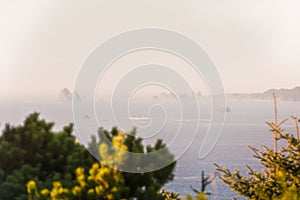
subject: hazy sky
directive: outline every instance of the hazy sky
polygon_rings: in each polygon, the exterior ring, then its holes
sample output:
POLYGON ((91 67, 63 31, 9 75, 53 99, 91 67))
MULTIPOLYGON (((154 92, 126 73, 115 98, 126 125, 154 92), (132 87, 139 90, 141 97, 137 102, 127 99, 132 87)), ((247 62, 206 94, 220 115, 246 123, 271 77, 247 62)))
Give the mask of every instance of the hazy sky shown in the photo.
POLYGON ((60 90, 65 87, 72 89, 77 75, 83 62, 92 50, 108 38, 123 31, 144 27, 157 27, 175 30, 187 35, 203 46, 214 62, 222 78, 227 92, 248 92, 263 91, 269 88, 290 88, 300 84, 299 78, 300 72, 300 2, 295 0, 228 0, 224 1, 206 0, 162 0, 134 0, 78 1, 70 0, 66 1, 60 0, 29 1, 0 0, 0 97, 25 98, 25 97, 57 95, 60 90))

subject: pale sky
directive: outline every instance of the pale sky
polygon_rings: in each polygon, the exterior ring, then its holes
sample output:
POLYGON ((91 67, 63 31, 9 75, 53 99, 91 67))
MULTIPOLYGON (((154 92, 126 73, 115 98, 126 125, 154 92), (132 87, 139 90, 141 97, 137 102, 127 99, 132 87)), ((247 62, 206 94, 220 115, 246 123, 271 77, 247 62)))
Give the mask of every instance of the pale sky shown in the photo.
POLYGON ((260 92, 270 88, 291 88, 300 84, 299 78, 300 70, 300 2, 296 0, 218 0, 166 0, 162 1, 150 0, 112 0, 78 1, 70 0, 66 1, 60 0, 29 1, 0 0, 0 98, 20 98, 48 96, 57 96, 59 91, 65 87, 72 89, 81 65, 93 49, 110 37, 124 31, 145 27, 157 27, 175 30, 188 36, 201 45, 207 52, 215 64, 222 78, 227 93, 238 92, 260 92))

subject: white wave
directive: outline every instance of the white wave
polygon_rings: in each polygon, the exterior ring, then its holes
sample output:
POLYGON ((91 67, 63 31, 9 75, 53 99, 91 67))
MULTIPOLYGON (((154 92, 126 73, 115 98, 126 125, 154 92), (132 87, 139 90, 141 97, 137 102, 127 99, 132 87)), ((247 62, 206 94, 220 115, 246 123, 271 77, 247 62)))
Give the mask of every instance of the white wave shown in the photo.
POLYGON ((150 121, 150 119, 151 118, 142 116, 140 117, 129 117, 129 119, 136 121, 150 121))

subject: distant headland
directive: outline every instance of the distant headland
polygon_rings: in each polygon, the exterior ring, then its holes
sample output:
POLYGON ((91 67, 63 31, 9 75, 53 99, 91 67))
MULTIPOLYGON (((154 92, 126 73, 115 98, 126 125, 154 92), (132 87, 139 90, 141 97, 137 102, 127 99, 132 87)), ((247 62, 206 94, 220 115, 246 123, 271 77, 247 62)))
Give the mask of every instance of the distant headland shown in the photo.
POLYGON ((273 98, 272 94, 273 92, 275 93, 278 100, 281 101, 289 101, 293 102, 300 101, 300 86, 298 86, 291 89, 283 89, 285 88, 279 89, 269 89, 264 92, 260 93, 246 93, 248 94, 242 93, 236 93, 228 94, 227 97, 231 99, 244 100, 248 100, 267 101, 271 101, 273 98))

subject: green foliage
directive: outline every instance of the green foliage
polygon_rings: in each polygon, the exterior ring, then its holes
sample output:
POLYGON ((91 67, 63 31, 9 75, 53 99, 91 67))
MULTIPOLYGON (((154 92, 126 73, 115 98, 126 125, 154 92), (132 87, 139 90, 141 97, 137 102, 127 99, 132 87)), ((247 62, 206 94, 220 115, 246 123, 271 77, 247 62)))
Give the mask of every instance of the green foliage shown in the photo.
POLYGON ((71 173, 80 165, 87 169, 95 160, 82 145, 76 143, 75 137, 72 135, 73 129, 72 123, 68 126, 64 127, 62 131, 57 132, 51 131, 55 123, 50 123, 40 119, 38 113, 33 113, 26 118, 23 125, 13 126, 7 124, 0 138, 0 200, 7 200, 16 199, 23 200, 27 199, 27 193, 25 184, 30 180, 35 180, 43 187, 51 187, 53 181, 59 179, 66 185, 71 185, 71 181, 76 177, 71 173))
MULTIPOLYGON (((176 162, 174 162, 169 165, 159 170, 151 172, 145 173, 133 173, 121 172, 128 190, 123 190, 122 197, 126 198, 130 198, 135 197, 139 199, 148 200, 161 199, 161 194, 160 196, 159 191, 163 185, 172 180, 174 176, 173 172, 175 168, 176 162)), ((144 147, 142 138, 136 137, 136 130, 134 127, 131 132, 125 135, 124 140, 124 144, 129 152, 140 153, 147 153, 155 151, 165 147, 165 145, 162 140, 157 140, 153 146, 148 145, 144 147)), ((98 136, 99 140, 97 141, 96 136, 89 145, 90 151, 94 152, 103 142, 102 138, 105 136, 111 141, 113 141, 113 139, 119 132, 117 128, 113 128, 110 132, 101 128, 100 128, 98 132, 98 136)), ((173 156, 167 149, 161 156, 151 160, 154 162, 162 162, 168 160, 173 160, 173 156)), ((126 160, 131 163, 135 166, 144 166, 149 163, 141 159, 139 160, 126 160)), ((98 154, 98 158, 102 157, 98 154)))
POLYGON ((205 192, 206 187, 210 184, 211 184, 214 179, 214 175, 209 176, 205 176, 204 171, 201 171, 201 189, 200 191, 196 189, 192 188, 195 193, 200 194, 204 194, 208 195, 212 194, 208 192, 205 192))
MULTIPOLYGON (((116 168, 112 168, 105 166, 103 162, 98 163, 94 163, 88 171, 88 175, 82 167, 78 167, 75 172, 76 176, 76 183, 69 188, 64 188, 61 182, 57 181, 53 182, 53 186, 51 190, 45 189, 38 191, 35 181, 29 181, 27 185, 27 189, 30 199, 56 200, 57 199, 82 199, 105 200, 112 200, 121 198, 122 191, 126 188, 124 185, 124 180, 120 172, 116 168)), ((104 143, 99 146, 99 154, 106 158, 106 162, 108 162, 113 165, 117 164, 121 164, 124 160, 122 156, 122 151, 113 148, 108 146, 108 145, 104 143)), ((112 137, 114 147, 118 147, 120 149, 126 150, 126 146, 124 144, 124 133, 120 132, 118 134, 112 137)))
MULTIPOLYGON (((75 170, 76 177, 68 186, 59 182, 54 182, 52 189, 48 187, 39 191, 38 185, 41 189, 40 185, 35 183, 34 188, 30 189, 29 187, 31 182, 27 184, 29 195, 32 199, 41 199, 50 200, 59 199, 61 195, 65 195, 63 199, 89 199, 110 200, 124 198, 129 199, 136 198, 146 200, 162 200, 164 199, 159 192, 160 189, 164 184, 173 179, 173 172, 176 162, 160 170, 154 172, 144 173, 127 173, 118 171, 116 167, 123 164, 128 159, 124 154, 124 150, 139 153, 143 153, 155 151, 164 147, 166 145, 159 139, 154 146, 143 146, 141 138, 137 138, 135 129, 129 134, 119 131, 114 127, 111 132, 101 129, 99 131, 99 142, 94 136, 89 147, 92 152, 98 149, 98 158, 103 158, 100 163, 94 163, 87 171, 83 168, 79 167, 75 170), (106 144, 101 138, 105 136, 111 141, 113 145, 106 144), (107 167, 106 165, 115 166, 114 168, 107 167)), ((162 161, 162 159, 173 159, 173 155, 167 150, 163 156, 156 159, 156 161, 162 161)), ((144 164, 143 160, 138 160, 136 164, 144 164)))
POLYGON ((249 148, 254 152, 254 157, 258 159, 260 163, 263 167, 263 171, 256 171, 247 166, 249 176, 242 176, 239 170, 235 170, 232 172, 226 168, 216 165, 218 171, 222 172, 221 180, 233 190, 237 192, 238 195, 247 197, 249 199, 300 199, 300 141, 289 132, 283 133, 286 131, 280 126, 287 120, 284 120, 277 124, 273 123, 267 123, 271 128, 270 132, 277 133, 277 139, 286 143, 286 145, 276 152, 272 149, 265 146, 264 145, 262 151, 252 147, 249 148))

